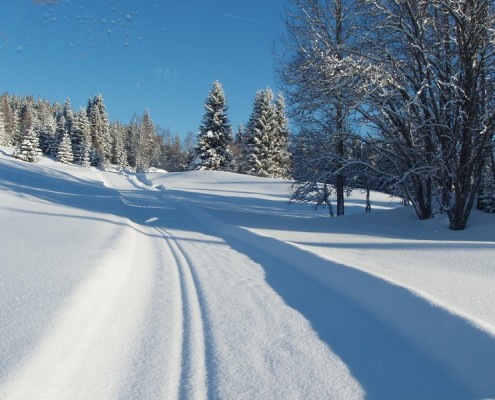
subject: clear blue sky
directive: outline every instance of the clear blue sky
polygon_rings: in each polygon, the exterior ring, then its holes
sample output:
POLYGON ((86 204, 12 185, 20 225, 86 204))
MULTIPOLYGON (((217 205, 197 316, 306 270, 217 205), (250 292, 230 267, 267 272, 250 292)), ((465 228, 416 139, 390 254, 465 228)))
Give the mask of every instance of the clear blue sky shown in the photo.
POLYGON ((128 123, 135 113, 142 114, 144 108, 148 108, 155 123, 183 136, 190 131, 196 134, 204 110, 203 105, 214 80, 220 80, 226 93, 230 118, 234 131, 239 123, 245 123, 249 117, 256 90, 269 86, 276 91, 272 44, 284 34, 283 18, 286 0, 190 0, 178 1, 116 0, 61 0, 52 5, 36 6, 32 0, 0 0, 0 93, 7 92, 22 95, 30 94, 62 103, 69 96, 75 110, 86 106, 87 98, 102 93, 110 119, 128 123))

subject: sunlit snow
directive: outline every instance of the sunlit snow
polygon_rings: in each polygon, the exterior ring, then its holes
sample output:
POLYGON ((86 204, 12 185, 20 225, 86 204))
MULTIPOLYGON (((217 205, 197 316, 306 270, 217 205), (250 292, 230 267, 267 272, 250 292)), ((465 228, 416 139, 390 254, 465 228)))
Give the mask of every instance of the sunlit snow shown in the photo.
POLYGON ((384 194, 372 193, 372 214, 364 214, 364 194, 356 192, 347 200, 346 216, 330 219, 324 210, 315 211, 307 205, 288 205, 290 182, 212 171, 176 173, 154 170, 138 175, 64 165, 45 158, 33 165, 12 158, 10 149, 0 148, 0 355, 0 399, 182 399, 203 398, 236 399, 471 399, 495 397, 495 247, 493 230, 495 216, 474 211, 466 231, 449 231, 445 215, 418 222, 411 208, 404 208, 384 194))

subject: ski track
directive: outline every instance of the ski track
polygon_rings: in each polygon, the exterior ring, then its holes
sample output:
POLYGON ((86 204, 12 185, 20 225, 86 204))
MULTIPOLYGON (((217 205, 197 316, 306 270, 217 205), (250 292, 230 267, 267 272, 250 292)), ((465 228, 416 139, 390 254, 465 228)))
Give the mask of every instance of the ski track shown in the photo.
POLYGON ((180 294, 182 301, 182 341, 180 363, 177 369, 181 371, 180 384, 177 398, 192 399, 197 399, 206 398, 207 390, 207 377, 205 343, 205 339, 202 308, 200 300, 200 294, 198 290, 196 281, 190 264, 183 251, 170 234, 164 229, 156 228, 163 236, 174 259, 174 263, 178 269, 180 284, 180 294))
POLYGON ((162 191, 144 187, 137 187, 136 183, 114 174, 107 173, 103 179, 107 185, 117 190, 123 204, 139 211, 135 218, 146 223, 151 223, 164 243, 165 263, 175 282, 176 296, 179 300, 173 323, 179 330, 173 335, 176 345, 167 371, 175 371, 175 377, 169 376, 162 391, 169 394, 166 398, 190 399, 229 398, 303 399, 306 392, 312 398, 362 398, 362 390, 339 358, 330 352, 309 327, 301 315, 287 307, 265 282, 262 274, 258 275, 260 282, 250 289, 239 287, 244 295, 237 299, 239 292, 231 284, 224 295, 219 292, 225 283, 225 278, 236 281, 239 273, 249 275, 260 268, 247 257, 230 248, 216 232, 211 235, 193 231, 194 227, 203 226, 202 214, 194 212, 195 207, 179 194, 165 195, 162 191), (303 366, 313 359, 313 368, 298 367, 297 358, 303 359, 303 366), (233 271, 230 263, 234 260, 240 262, 233 271), (177 224, 179 230, 169 227, 168 222, 177 224), (226 327, 226 332, 219 331, 218 326, 226 327), (225 314, 230 302, 233 309, 225 314), (170 214, 165 204, 172 204, 170 214), (170 220, 163 222, 165 212, 170 220), (141 198, 142 190, 148 195, 141 198), (199 247, 190 245, 198 242, 199 247), (216 303, 221 299, 220 308, 216 303), (114 178, 120 180, 115 185, 114 178))
MULTIPOLYGON (((292 265, 288 255, 277 254, 278 243, 275 239, 263 240, 262 235, 220 221, 201 207, 180 194, 168 194, 141 184, 121 173, 95 171, 95 176, 117 193, 123 208, 122 225, 117 230, 111 246, 86 278, 63 303, 44 336, 34 350, 0 387, 0 399, 101 399, 134 398, 138 399, 277 398, 356 398, 364 398, 365 392, 343 361, 320 340, 303 315, 288 305, 267 282, 261 259, 275 265, 292 265)), ((372 321, 378 333, 393 323, 372 321)), ((371 309, 364 317, 377 317, 376 310, 371 309)), ((284 245, 289 254, 302 255, 284 245)), ((406 334, 392 334, 407 341, 406 334)))
MULTIPOLYGON (((176 286, 180 303, 178 310, 174 316, 174 325, 180 327, 180 331, 175 333, 175 341, 178 346, 173 346, 174 350, 173 358, 175 366, 170 371, 180 371, 180 374, 168 382, 166 392, 173 393, 173 398, 188 399, 207 399, 207 376, 204 327, 202 307, 195 277, 189 260, 170 232, 163 228, 155 227, 155 229, 163 239, 167 256, 165 261, 168 266, 173 266, 172 274, 177 281, 176 286)), ((118 191, 122 203, 129 207, 141 209, 164 209, 158 205, 140 204, 133 200, 126 198, 123 190, 111 180, 108 174, 101 177, 106 185, 118 191)), ((145 220, 153 222, 155 218, 150 218, 145 220)), ((128 184, 134 185, 130 180, 126 179, 128 184)))

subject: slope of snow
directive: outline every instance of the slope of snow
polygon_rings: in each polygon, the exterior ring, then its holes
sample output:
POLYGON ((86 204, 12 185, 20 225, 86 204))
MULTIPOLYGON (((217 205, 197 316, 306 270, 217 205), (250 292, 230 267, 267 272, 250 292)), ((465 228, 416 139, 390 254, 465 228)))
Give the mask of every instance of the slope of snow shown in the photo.
POLYGON ((346 217, 329 219, 326 210, 315 211, 306 205, 288 204, 290 182, 208 171, 180 173, 151 172, 136 175, 63 165, 47 159, 33 165, 10 158, 5 148, 0 155, 0 246, 0 397, 8 399, 231 398, 289 399, 484 398, 495 396, 495 253, 494 216, 473 211, 470 226, 463 232, 448 231, 444 215, 429 221, 416 221, 412 208, 403 208, 383 194, 372 194, 373 213, 364 215, 364 195, 358 192, 347 200, 346 217))

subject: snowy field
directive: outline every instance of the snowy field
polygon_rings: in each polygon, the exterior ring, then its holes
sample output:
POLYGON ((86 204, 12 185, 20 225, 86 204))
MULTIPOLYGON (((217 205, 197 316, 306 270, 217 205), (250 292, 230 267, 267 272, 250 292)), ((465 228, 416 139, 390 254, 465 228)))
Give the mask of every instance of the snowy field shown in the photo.
POLYGON ((132 175, 64 165, 45 159, 33 165, 10 158, 9 149, 0 148, 0 399, 471 399, 495 397, 495 216, 474 211, 466 231, 450 231, 444 215, 422 223, 416 219, 412 208, 403 208, 383 194, 372 194, 372 214, 364 214, 364 195, 357 192, 347 202, 346 217, 331 219, 306 205, 288 205, 289 182, 210 171, 132 175))

